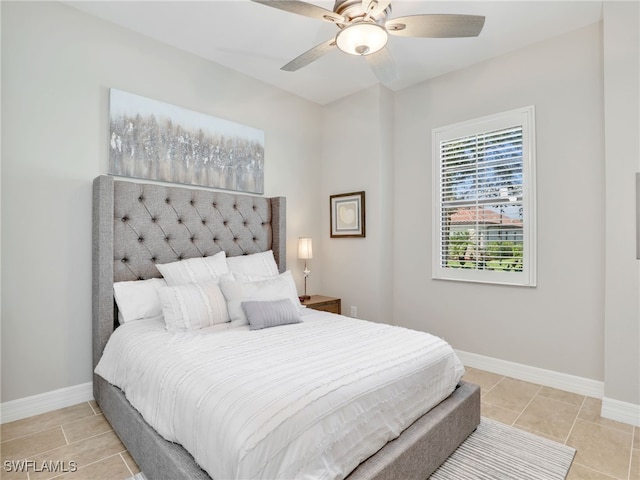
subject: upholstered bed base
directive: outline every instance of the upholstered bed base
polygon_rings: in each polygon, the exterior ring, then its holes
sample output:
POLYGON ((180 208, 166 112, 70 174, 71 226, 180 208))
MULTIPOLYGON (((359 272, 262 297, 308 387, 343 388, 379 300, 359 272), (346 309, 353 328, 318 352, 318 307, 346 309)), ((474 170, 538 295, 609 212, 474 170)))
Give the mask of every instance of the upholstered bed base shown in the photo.
MULTIPOLYGON (((348 476, 347 480, 412 480, 426 480, 480 423, 480 388, 476 385, 461 381, 453 394, 415 422, 395 440, 386 444, 381 450, 361 464, 348 476)), ((155 431, 129 403, 121 390, 96 376, 102 399, 100 405, 103 413, 139 466, 149 480, 173 480, 178 479, 201 480, 211 480, 207 473, 198 466, 191 455, 180 445, 166 441, 155 431)))
MULTIPOLYGON (((93 218, 93 367, 97 365, 106 344, 116 325, 112 282, 145 279, 161 276, 155 265, 193 257, 208 256, 224 250, 230 256, 272 250, 281 272, 286 269, 286 200, 280 196, 272 198, 233 194, 202 189, 132 182, 101 175, 94 180, 93 218)), ((425 480, 480 423, 480 388, 462 381, 453 394, 415 422, 395 440, 389 443, 359 466, 348 476, 349 480, 374 479, 378 480, 415 479, 425 480)), ((120 390, 94 374, 94 397, 115 431, 149 480, 209 479, 208 475, 196 465, 194 458, 179 445, 164 440, 129 403, 120 390)))

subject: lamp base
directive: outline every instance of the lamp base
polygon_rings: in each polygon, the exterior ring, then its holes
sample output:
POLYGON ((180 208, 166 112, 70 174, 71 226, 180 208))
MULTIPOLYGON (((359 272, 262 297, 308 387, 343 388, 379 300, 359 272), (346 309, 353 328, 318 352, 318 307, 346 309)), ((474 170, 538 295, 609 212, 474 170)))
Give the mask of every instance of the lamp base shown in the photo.
POLYGON ((301 295, 303 296, 299 296, 299 300, 302 302, 303 302, 310 299, 311 297, 308 295, 301 295))

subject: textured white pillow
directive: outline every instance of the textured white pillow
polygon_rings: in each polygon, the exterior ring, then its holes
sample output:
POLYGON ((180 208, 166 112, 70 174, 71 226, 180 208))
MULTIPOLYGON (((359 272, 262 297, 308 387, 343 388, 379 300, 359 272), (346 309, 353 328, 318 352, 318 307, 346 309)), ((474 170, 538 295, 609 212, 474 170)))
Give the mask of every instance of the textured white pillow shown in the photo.
POLYGON ((169 286, 181 285, 183 284, 216 281, 222 276, 229 273, 229 269, 227 265, 225 252, 223 251, 212 256, 206 257, 196 257, 166 264, 157 264, 156 266, 163 276, 169 286))
POLYGON ((226 302, 220 288, 216 282, 205 282, 163 287, 158 293, 167 330, 172 331, 186 331, 204 328, 229 321, 226 302))
POLYGON ((263 280, 252 282, 242 282, 226 277, 220 280, 220 287, 226 299, 229 317, 234 326, 247 325, 248 321, 245 313, 242 307, 242 302, 251 301, 271 301, 285 299, 289 299, 295 307, 300 307, 300 303, 294 281, 290 271, 287 271, 280 275, 263 280))
POLYGON ((226 260, 228 265, 229 271, 233 273, 271 277, 279 274, 279 270, 274 258, 273 251, 269 250, 269 251, 246 255, 232 257, 228 257, 226 260))
POLYGON ((146 280, 115 282, 113 286, 114 290, 114 296, 118 307, 120 323, 154 317, 161 315, 162 311, 158 294, 158 290, 166 286, 165 280, 160 278, 153 278, 146 280))

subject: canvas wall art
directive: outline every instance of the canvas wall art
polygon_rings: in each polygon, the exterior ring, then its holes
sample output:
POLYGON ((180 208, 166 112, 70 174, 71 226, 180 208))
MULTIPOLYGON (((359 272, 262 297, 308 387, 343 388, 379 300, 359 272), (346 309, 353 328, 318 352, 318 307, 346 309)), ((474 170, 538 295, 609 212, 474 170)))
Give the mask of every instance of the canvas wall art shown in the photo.
POLYGON ((205 114, 115 89, 110 89, 110 138, 109 173, 115 175, 195 185, 260 194, 264 193, 264 131, 205 114))

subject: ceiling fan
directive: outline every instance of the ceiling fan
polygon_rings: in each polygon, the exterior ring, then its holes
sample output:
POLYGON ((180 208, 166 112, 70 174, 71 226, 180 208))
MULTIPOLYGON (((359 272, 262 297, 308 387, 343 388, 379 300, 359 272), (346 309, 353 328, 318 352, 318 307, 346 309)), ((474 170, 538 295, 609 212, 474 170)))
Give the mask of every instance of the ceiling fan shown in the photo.
POLYGON ((303 53, 281 68, 286 71, 295 71, 313 62, 337 47, 341 51, 354 55, 364 56, 375 74, 381 82, 386 83, 396 79, 394 63, 386 47, 388 35, 435 38, 476 37, 481 32, 485 20, 484 16, 452 14, 427 14, 406 16, 390 19, 391 7, 391 0, 336 0, 333 11, 300 0, 251 0, 258 3, 300 15, 336 24, 339 29, 337 35, 303 53))

